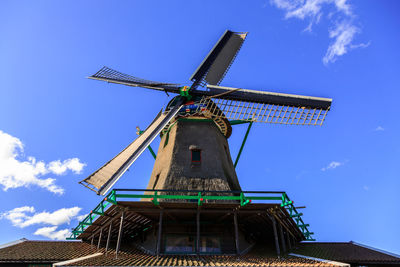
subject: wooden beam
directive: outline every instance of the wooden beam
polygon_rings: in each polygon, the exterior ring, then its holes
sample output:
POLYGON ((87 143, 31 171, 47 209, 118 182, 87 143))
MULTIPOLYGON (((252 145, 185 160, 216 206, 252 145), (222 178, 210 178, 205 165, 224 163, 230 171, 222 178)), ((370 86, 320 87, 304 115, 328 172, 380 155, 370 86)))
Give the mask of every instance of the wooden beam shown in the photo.
POLYGON ((231 212, 229 212, 219 218, 217 221, 218 223, 222 221, 227 218, 227 217, 231 215, 231 212))
POLYGON ((238 226, 237 213, 235 210, 234 214, 233 219, 234 217, 234 224, 235 240, 236 254, 238 255, 240 254, 239 243, 239 237, 238 226))
POLYGON ((108 233, 106 246, 105 250, 106 250, 105 252, 107 253, 109 247, 110 239, 112 228, 112 220, 110 224, 109 223, 109 228, 108 233))
POLYGON ((118 257, 118 253, 120 249, 121 240, 122 238, 123 225, 125 214, 125 213, 126 212, 122 211, 120 223, 119 228, 117 243, 116 250, 116 258, 118 257))
POLYGON ((200 251, 200 211, 201 210, 197 209, 196 220, 196 232, 197 230, 196 237, 196 254, 199 255, 200 251))
POLYGON ((159 211, 160 212, 159 219, 159 223, 158 232, 157 241, 156 254, 158 257, 160 253, 161 241, 162 224, 163 220, 163 210, 159 211))
POLYGON ((279 258, 280 255, 280 251, 279 242, 277 231, 276 225, 276 221, 274 217, 274 216, 269 217, 271 218, 272 222, 274 235, 276 251, 279 258))
POLYGON ((97 250, 99 250, 100 246, 100 244, 102 236, 103 229, 102 227, 99 235, 99 238, 97 246, 97 250))
POLYGON ((290 234, 288 232, 284 232, 286 233, 286 237, 288 245, 288 251, 291 251, 292 246, 291 245, 290 238, 290 234))
POLYGON ((280 236, 282 248, 283 253, 286 253, 286 246, 284 237, 282 227, 282 226, 280 223, 278 224, 279 228, 280 236))

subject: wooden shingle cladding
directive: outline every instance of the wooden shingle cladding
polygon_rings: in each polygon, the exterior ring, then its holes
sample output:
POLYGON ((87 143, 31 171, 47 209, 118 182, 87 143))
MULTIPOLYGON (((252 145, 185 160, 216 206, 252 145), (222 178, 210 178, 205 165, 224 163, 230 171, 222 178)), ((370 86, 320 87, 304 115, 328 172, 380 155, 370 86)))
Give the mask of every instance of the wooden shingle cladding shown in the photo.
POLYGON ((352 242, 309 242, 299 243, 293 251, 293 253, 318 258, 349 263, 359 265, 386 266, 384 265, 395 266, 400 266, 400 255, 397 255, 362 245, 351 241, 352 242))
POLYGON ((337 266, 325 262, 307 259, 291 256, 287 256, 279 258, 275 256, 260 252, 264 250, 264 248, 260 246, 259 250, 256 249, 245 255, 236 256, 232 255, 201 255, 197 256, 193 255, 165 255, 157 256, 147 254, 133 247, 123 247, 117 258, 116 257, 114 251, 107 254, 73 263, 65 266, 183 266, 189 267, 190 266, 252 266, 256 267, 269 266, 327 266, 337 266))
POLYGON ((94 254, 98 250, 89 244, 84 242, 74 241, 75 242, 67 241, 33 241, 27 240, 16 244, 5 247, 0 249, 0 264, 22 263, 30 264, 51 264, 57 262, 94 254))

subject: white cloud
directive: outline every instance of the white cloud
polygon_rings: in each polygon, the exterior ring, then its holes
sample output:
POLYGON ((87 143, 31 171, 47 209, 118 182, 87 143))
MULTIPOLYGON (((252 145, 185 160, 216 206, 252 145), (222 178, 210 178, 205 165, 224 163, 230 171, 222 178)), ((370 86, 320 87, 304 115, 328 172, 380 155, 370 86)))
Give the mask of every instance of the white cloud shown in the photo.
POLYGON ((38 224, 47 224, 51 225, 56 226, 63 224, 68 223, 78 215, 81 210, 81 207, 63 208, 59 209, 53 212, 49 212, 45 211, 39 213, 35 213, 35 208, 31 206, 26 206, 22 207, 19 207, 3 213, 0 216, 0 218, 4 218, 9 220, 14 226, 22 228, 33 225, 38 224))
POLYGON ((51 227, 44 227, 37 229, 34 233, 34 235, 38 235, 43 236, 49 238, 53 240, 64 240, 71 234, 69 230, 67 229, 60 230, 56 231, 57 230, 57 226, 53 226, 51 227))
POLYGON ((318 24, 321 18, 324 14, 323 9, 330 5, 335 7, 335 12, 329 12, 327 18, 331 20, 335 20, 336 22, 332 30, 329 30, 329 38, 333 39, 329 46, 325 55, 322 60, 325 65, 335 62, 338 57, 342 56, 352 49, 359 48, 364 48, 370 45, 361 43, 356 45, 352 44, 355 34, 362 32, 358 27, 354 25, 355 15, 354 15, 351 7, 346 0, 271 0, 271 4, 276 6, 276 7, 285 11, 285 19, 294 18, 303 20, 308 19, 309 23, 305 30, 311 32, 313 24, 318 24))
POLYGON ((77 158, 68 159, 61 162, 60 160, 52 161, 47 164, 42 161, 38 161, 33 157, 28 157, 23 161, 23 144, 20 139, 3 132, 0 129, 0 183, 5 191, 11 188, 26 187, 34 185, 47 189, 47 190, 56 194, 64 194, 64 189, 57 185, 54 178, 42 178, 42 176, 49 174, 59 175, 64 174, 69 170, 76 174, 80 173, 86 164, 79 162, 81 161, 77 158))
POLYGON ((325 167, 321 168, 322 172, 323 171, 334 169, 340 166, 344 165, 344 162, 333 161, 331 162, 325 167))
POLYGON ((82 214, 84 215, 80 215, 75 218, 79 221, 81 221, 86 218, 89 214, 82 214))
POLYGON ((48 165, 48 170, 57 175, 61 175, 66 173, 68 169, 77 174, 81 173, 85 164, 81 163, 79 159, 77 158, 73 158, 71 159, 67 159, 62 162, 59 160, 50 162, 48 165))
POLYGON ((381 126, 379 126, 375 128, 374 131, 384 131, 385 129, 381 126))

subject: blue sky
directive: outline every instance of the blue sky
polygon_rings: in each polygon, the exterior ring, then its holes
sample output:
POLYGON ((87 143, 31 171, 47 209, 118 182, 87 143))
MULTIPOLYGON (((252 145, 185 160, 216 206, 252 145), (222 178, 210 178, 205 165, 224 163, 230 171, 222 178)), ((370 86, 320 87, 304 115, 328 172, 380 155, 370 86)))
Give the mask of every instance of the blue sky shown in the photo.
MULTIPOLYGON (((165 94, 145 89, 120 86, 84 79, 105 65, 135 76, 159 81, 185 83, 225 29, 250 32, 241 51, 221 85, 278 92, 300 94, 333 98, 333 104, 323 127, 309 127, 254 124, 237 169, 238 177, 244 190, 284 190, 299 205, 306 205, 304 220, 309 223, 318 241, 354 241, 400 254, 398 193, 400 189, 399 172, 400 132, 398 102, 399 97, 400 41, 398 13, 399 1, 261 1, 112 1, 0 1, 0 194, 1 244, 24 237, 31 239, 62 239, 77 223, 80 215, 87 214, 101 198, 77 183, 116 154, 135 138, 135 125, 145 128, 168 100, 165 94)), ((115 186, 121 188, 146 188, 154 161, 150 153, 145 152, 115 186)), ((246 129, 244 125, 238 125, 229 141, 234 158, 246 129)), ((158 139, 152 146, 158 148, 158 139)))

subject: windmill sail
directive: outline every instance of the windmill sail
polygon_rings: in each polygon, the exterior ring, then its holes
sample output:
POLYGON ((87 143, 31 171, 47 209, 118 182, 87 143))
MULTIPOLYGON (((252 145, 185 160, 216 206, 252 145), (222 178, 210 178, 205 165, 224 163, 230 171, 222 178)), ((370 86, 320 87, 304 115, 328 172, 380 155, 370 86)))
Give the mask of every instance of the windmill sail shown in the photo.
POLYGON ((88 177, 80 182, 80 183, 94 191, 98 194, 104 195, 109 190, 140 155, 161 131, 176 114, 182 106, 179 103, 167 113, 159 113, 158 115, 148 128, 136 139, 116 156, 88 177))
POLYGON ((179 84, 165 83, 147 80, 139 78, 126 74, 117 71, 107 67, 102 67, 98 72, 93 75, 88 77, 90 79, 99 80, 108 82, 113 83, 126 85, 134 87, 140 87, 150 89, 175 93, 179 94, 179 88, 181 87, 179 84))
POLYGON ((222 36, 217 43, 203 61, 190 78, 191 81, 195 81, 199 83, 203 82, 204 79, 208 84, 215 85, 219 84, 224 77, 230 66, 235 58, 241 47, 248 33, 237 33, 227 30, 222 36))
POLYGON ((210 112, 217 117, 222 117, 231 120, 245 120, 257 122, 300 125, 322 125, 331 105, 332 99, 289 94, 285 94, 261 91, 226 87, 214 86, 208 85, 209 91, 200 92, 204 95, 197 108, 199 113, 210 112), (214 111, 218 108, 218 112, 214 111))

